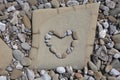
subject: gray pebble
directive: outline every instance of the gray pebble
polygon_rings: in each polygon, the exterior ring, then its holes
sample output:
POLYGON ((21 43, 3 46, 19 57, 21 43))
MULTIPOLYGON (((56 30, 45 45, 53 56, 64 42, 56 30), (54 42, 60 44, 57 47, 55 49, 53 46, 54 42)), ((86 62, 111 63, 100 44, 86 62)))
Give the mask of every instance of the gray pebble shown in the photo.
POLYGON ((6 27, 6 25, 4 23, 0 22, 0 31, 5 31, 6 27))
POLYGON ((56 70, 58 73, 65 73, 66 71, 64 67, 57 67, 56 70))
POLYGON ((14 58, 18 60, 19 61, 23 60, 24 58, 24 54, 19 50, 15 50, 11 53, 13 53, 14 58))
POLYGON ((47 2, 49 3, 45 3, 44 7, 47 8, 52 8, 52 7, 51 3, 47 2))
POLYGON ((90 68, 94 71, 97 71, 99 69, 97 67, 93 62, 89 61, 88 64, 90 68))
POLYGON ((116 59, 120 58, 120 53, 116 53, 115 55, 114 53, 114 58, 116 59))
POLYGON ((5 69, 9 72, 12 72, 13 68, 10 66, 9 66, 5 69))
POLYGON ((30 50, 31 47, 28 43, 24 42, 26 43, 21 43, 21 47, 26 50, 30 50))
POLYGON ((117 70, 113 68, 110 72, 111 75, 116 76, 120 75, 120 72, 117 70))

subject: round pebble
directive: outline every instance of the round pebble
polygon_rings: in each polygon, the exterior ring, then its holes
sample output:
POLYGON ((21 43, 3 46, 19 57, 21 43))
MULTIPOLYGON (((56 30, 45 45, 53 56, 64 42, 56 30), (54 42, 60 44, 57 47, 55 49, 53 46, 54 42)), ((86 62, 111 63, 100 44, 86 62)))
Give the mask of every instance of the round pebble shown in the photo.
POLYGON ((31 46, 27 43, 21 43, 21 47, 26 50, 30 50, 31 46))
POLYGON ((56 72, 61 73, 59 74, 64 73, 66 72, 66 71, 64 67, 57 67, 56 70, 56 72))

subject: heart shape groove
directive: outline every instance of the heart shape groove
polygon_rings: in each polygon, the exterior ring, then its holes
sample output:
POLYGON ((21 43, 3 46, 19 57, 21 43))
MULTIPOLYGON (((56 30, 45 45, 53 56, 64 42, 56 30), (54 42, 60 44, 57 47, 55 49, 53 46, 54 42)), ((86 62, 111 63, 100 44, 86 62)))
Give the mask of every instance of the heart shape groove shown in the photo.
POLYGON ((67 31, 63 34, 65 35, 62 35, 59 33, 53 30, 50 30, 45 36, 45 38, 44 36, 46 46, 49 47, 49 51, 54 54, 57 58, 62 59, 66 58, 68 55, 72 53, 74 49, 77 44, 78 40, 78 37, 77 32, 76 32, 72 30, 65 30, 67 31), (66 52, 62 53, 62 54, 57 52, 55 48, 53 46, 51 42, 50 44, 50 41, 53 35, 54 36, 55 36, 59 38, 60 39, 62 39, 68 36, 71 36, 72 37, 72 41, 69 47, 69 48, 66 49, 66 52))

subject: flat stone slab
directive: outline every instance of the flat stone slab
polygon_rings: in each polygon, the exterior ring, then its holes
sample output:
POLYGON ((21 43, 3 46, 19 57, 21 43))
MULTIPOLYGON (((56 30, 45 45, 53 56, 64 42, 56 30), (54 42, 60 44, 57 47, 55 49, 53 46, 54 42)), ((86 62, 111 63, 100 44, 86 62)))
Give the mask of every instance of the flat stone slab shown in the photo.
POLYGON ((74 67, 73 68, 77 69, 81 69, 82 67, 86 65, 90 58, 90 54, 92 53, 93 48, 93 44, 95 35, 97 18, 98 15, 99 3, 95 3, 91 4, 83 5, 71 7, 67 7, 55 9, 44 9, 37 10, 33 12, 33 22, 32 24, 33 28, 32 34, 33 32, 32 41, 32 47, 30 53, 30 58, 32 59, 32 63, 30 66, 30 68, 49 69, 55 68, 59 66, 66 66, 70 65, 74 67), (68 47, 72 47, 70 54, 66 52, 67 48, 70 48, 68 47), (47 43, 47 39, 48 40, 50 44, 48 47, 47 44, 46 46, 45 39, 47 43), (71 44, 72 41, 76 41, 78 43, 74 43, 74 45, 71 44), (72 35, 66 36, 65 36, 67 32, 72 35), (70 32, 71 30, 72 32, 72 33, 70 32), (52 50, 50 49, 51 47, 52 49, 52 50), (62 54, 65 53, 64 55, 62 54), (62 59, 61 57, 62 55, 62 59), (63 37, 64 36, 66 37, 63 37), (53 46, 50 46, 51 45, 53 46))
POLYGON ((5 70, 7 66, 9 66, 11 64, 12 60, 12 49, 7 46, 9 45, 5 44, 5 43, 1 38, 0 40, 0 71, 3 70, 5 70))

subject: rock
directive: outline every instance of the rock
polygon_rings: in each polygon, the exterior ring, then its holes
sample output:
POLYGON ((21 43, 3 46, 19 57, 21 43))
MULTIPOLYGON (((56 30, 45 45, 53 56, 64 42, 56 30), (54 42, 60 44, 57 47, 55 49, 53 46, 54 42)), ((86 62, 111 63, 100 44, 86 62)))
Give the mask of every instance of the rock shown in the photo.
POLYGON ((110 11, 110 15, 114 16, 119 14, 120 12, 120 8, 116 8, 110 11))
POLYGON ((74 6, 79 5, 79 2, 76 0, 68 0, 67 2, 67 6, 74 6))
POLYGON ((31 23, 27 15, 24 15, 23 17, 23 21, 25 25, 28 29, 31 29, 31 23))
POLYGON ((117 49, 113 48, 109 50, 108 53, 108 54, 113 55, 117 53, 119 53, 119 51, 117 49))
POLYGON ((120 80, 120 76, 119 77, 118 75, 117 80, 120 80))
POLYGON ((17 61, 16 69, 23 69, 23 67, 19 61, 17 61))
POLYGON ((76 47, 78 44, 78 40, 73 40, 71 43, 71 47, 76 47))
POLYGON ((65 73, 66 71, 64 67, 57 67, 56 70, 56 72, 61 73, 65 73))
POLYGON ((8 15, 2 15, 4 16, 0 16, 0 20, 4 20, 8 18, 8 15))
POLYGON ((0 31, 5 31, 6 27, 6 23, 5 25, 4 23, 0 22, 0 31))
POLYGON ((120 61, 118 59, 114 59, 111 63, 111 64, 113 68, 118 69, 120 68, 120 61))
POLYGON ((52 0, 51 3, 54 8, 59 8, 60 4, 59 4, 58 0, 52 0))
POLYGON ((106 19, 106 21, 102 23, 104 28, 107 29, 109 27, 109 23, 107 21, 106 19))
POLYGON ((13 6, 10 6, 7 10, 8 12, 15 11, 17 9, 13 6))
POLYGON ((31 63, 31 59, 27 57, 25 57, 22 61, 21 59, 21 64, 24 66, 29 66, 31 63))
POLYGON ((67 30, 66 32, 67 36, 73 35, 72 34, 72 30, 67 30))
POLYGON ((89 61, 88 64, 90 68, 91 69, 96 72, 98 69, 97 67, 93 62, 89 61))
POLYGON ((55 53, 55 56, 60 59, 62 59, 62 54, 60 53, 55 53))
POLYGON ((107 80, 106 77, 107 76, 102 76, 101 80, 107 80))
POLYGON ((118 22, 117 21, 117 19, 113 16, 108 16, 109 21, 113 22, 114 23, 118 22))
POLYGON ((35 76, 34 72, 31 70, 27 68, 26 70, 26 74, 27 74, 29 80, 34 80, 35 76))
POLYGON ((41 70, 40 72, 40 76, 41 74, 42 76, 47 73, 45 70, 41 70))
POLYGON ((25 42, 26 40, 25 39, 25 35, 21 33, 18 33, 18 37, 21 42, 25 42))
POLYGON ((116 59, 120 58, 120 53, 116 53, 115 55, 114 53, 114 58, 116 59))
POLYGON ((105 68, 105 72, 107 72, 107 73, 111 71, 112 67, 112 65, 107 65, 105 68))
POLYGON ((52 45, 49 49, 53 54, 56 54, 57 51, 56 50, 52 45))
POLYGON ((102 73, 100 72, 95 72, 94 74, 95 80, 101 80, 102 76, 102 73))
POLYGON ((35 80, 44 80, 41 78, 43 77, 34 79, 35 80))
POLYGON ((117 29, 116 30, 116 26, 112 25, 110 25, 109 31, 110 29, 110 34, 114 34, 115 33, 117 29))
POLYGON ((108 7, 112 9, 115 8, 116 4, 115 2, 111 1, 107 1, 106 4, 108 7))
POLYGON ((90 80, 96 80, 91 76, 87 79, 90 80))
POLYGON ((78 39, 78 35, 76 31, 75 33, 73 30, 72 37, 75 41, 76 40, 78 39))
POLYGON ((51 3, 47 2, 47 4, 46 2, 44 6, 46 7, 44 8, 52 8, 52 7, 51 3))
POLYGON ((59 75, 57 74, 55 74, 52 79, 53 80, 59 80, 59 75))
POLYGON ((99 33, 99 38, 105 38, 106 34, 106 30, 104 29, 105 30, 101 30, 99 33))
POLYGON ((55 73, 53 70, 50 70, 48 74, 52 77, 56 74, 55 73))
POLYGON ((10 22, 14 25, 17 24, 18 24, 18 17, 17 16, 19 15, 19 11, 15 11, 13 15, 13 17, 10 22))
POLYGON ((110 76, 106 79, 111 80, 116 80, 116 77, 112 77, 110 76))
POLYGON ((20 70, 14 69, 11 74, 11 79, 16 79, 22 76, 22 71, 20 70))
POLYGON ((91 70, 88 70, 88 74, 91 76, 95 75, 93 74, 95 73, 91 70))
POLYGON ((88 67, 86 65, 84 68, 84 73, 85 75, 88 74, 88 67))
POLYGON ((26 2, 24 3, 22 3, 22 7, 25 12, 29 12, 30 11, 30 7, 28 3, 26 2))
POLYGON ((24 42, 26 43, 21 43, 21 47, 25 50, 30 50, 31 47, 28 43, 24 42))
POLYGON ((9 72, 12 72, 13 70, 14 69, 10 66, 9 66, 5 69, 9 72))
POLYGON ((0 40, 0 73, 1 75, 3 70, 4 71, 8 65, 9 66, 11 64, 13 56, 12 58, 12 51, 5 43, 1 38, 0 40), (2 70, 2 71, 1 72, 1 70, 2 70))
POLYGON ((37 0, 28 0, 29 4, 33 5, 37 4, 37 0))
POLYGON ((117 70, 113 68, 110 72, 111 75, 116 76, 120 75, 120 72, 117 70))
POLYGON ((13 50, 13 54, 14 58, 18 60, 19 61, 23 60, 24 58, 24 54, 19 50, 13 50))
POLYGON ((5 76, 0 76, 0 80, 7 80, 7 77, 5 76))
POLYGON ((120 43, 120 34, 115 34, 117 35, 112 36, 113 41, 116 43, 120 43))
POLYGON ((73 74, 73 70, 72 66, 66 66, 66 69, 67 73, 73 74))
POLYGON ((80 73, 75 73, 75 77, 78 79, 84 78, 83 77, 81 73, 80 73))
POLYGON ((66 58, 68 54, 67 53, 63 53, 62 55, 62 59, 66 58))
POLYGON ((49 40, 53 37, 51 35, 47 33, 45 36, 45 40, 49 40))
POLYGON ((0 4, 0 11, 5 9, 5 5, 4 4, 0 4))
POLYGON ((43 80, 51 80, 51 77, 47 74, 45 74, 42 76, 43 80))
POLYGON ((115 46, 116 49, 120 50, 120 43, 116 43, 115 46))

